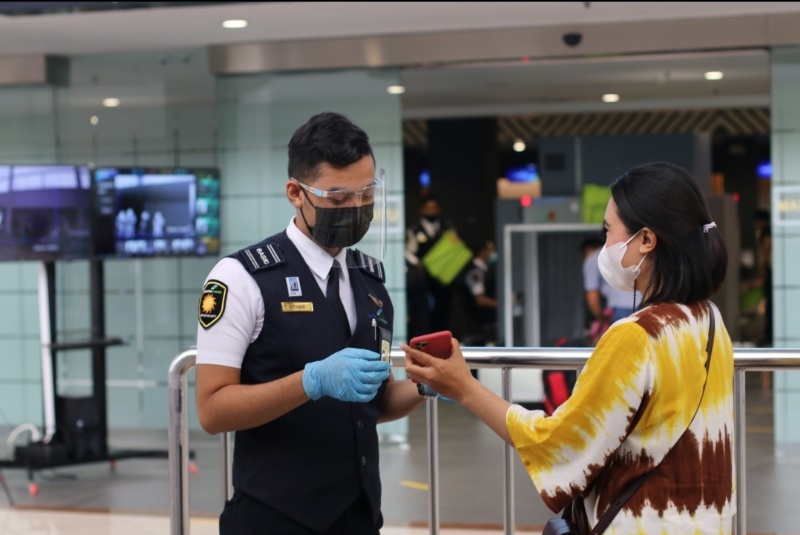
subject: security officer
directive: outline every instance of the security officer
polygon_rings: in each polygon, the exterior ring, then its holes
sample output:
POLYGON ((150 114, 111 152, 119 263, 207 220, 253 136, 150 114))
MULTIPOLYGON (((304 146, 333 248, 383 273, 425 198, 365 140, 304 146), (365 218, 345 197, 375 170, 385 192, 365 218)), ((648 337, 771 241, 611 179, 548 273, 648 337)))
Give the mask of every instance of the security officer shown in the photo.
POLYGON ((469 266, 465 270, 462 280, 462 288, 465 294, 466 310, 469 316, 470 324, 470 332, 464 345, 475 345, 479 346, 496 345, 497 339, 497 314, 498 302, 496 298, 496 280, 494 269, 497 257, 494 242, 485 240, 479 247, 469 266))
POLYGON ((382 194, 383 182, 376 175, 374 157, 366 133, 343 115, 329 112, 317 114, 295 132, 289 144, 287 196, 297 213, 284 231, 222 259, 210 272, 200 297, 196 376, 197 411, 201 425, 209 434, 236 430, 233 475, 234 494, 220 515, 220 533, 241 535, 273 533, 307 535, 378 534, 383 522, 380 506, 377 423, 404 417, 424 401, 410 380, 393 381, 388 360, 392 334, 393 306, 384 285, 383 265, 376 259, 348 247, 360 241, 371 224, 375 196, 382 194))
MULTIPOLYGON (((450 329, 450 317, 453 291, 451 286, 443 284, 426 272, 422 260, 448 229, 455 231, 452 224, 441 217, 441 202, 437 196, 430 194, 420 200, 420 220, 406 231, 406 242, 405 257, 408 280, 415 281, 421 280, 425 282, 415 286, 425 286, 427 295, 423 298, 428 309, 426 317, 423 312, 417 313, 417 317, 411 316, 409 336, 425 334, 430 331, 438 331, 450 329)), ((419 310, 418 300, 422 297, 417 293, 407 295, 408 307, 410 311, 419 310)))

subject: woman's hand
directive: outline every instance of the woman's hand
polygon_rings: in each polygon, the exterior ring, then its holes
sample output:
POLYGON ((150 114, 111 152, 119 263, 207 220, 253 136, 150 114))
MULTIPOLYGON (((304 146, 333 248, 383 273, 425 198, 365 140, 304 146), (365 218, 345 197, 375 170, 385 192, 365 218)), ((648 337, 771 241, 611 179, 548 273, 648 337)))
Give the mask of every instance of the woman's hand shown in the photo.
POLYGON ((464 358, 457 340, 453 338, 450 357, 445 359, 435 357, 429 354, 411 347, 403 343, 399 344, 406 354, 405 359, 406 370, 410 378, 416 382, 426 384, 441 395, 460 403, 470 389, 478 384, 476 379, 471 375, 470 370, 464 358))
POLYGON ((406 353, 405 361, 407 373, 412 380, 427 385, 441 395, 456 401, 483 421, 499 436, 509 444, 513 444, 505 420, 510 403, 495 394, 473 377, 461 351, 458 341, 453 339, 450 357, 446 359, 437 358, 401 343, 400 346, 406 353))

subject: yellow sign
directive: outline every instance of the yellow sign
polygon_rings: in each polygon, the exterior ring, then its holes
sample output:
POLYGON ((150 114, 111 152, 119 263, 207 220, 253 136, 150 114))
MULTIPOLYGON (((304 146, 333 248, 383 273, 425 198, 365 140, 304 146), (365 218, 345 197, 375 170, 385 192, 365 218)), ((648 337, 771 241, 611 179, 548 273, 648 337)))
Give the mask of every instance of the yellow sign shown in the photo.
POLYGON ((446 230, 432 248, 425 254, 421 260, 429 275, 445 285, 449 285, 453 280, 471 260, 473 256, 470 250, 452 230, 446 230))
POLYGON ((584 223, 593 223, 602 224, 604 220, 607 205, 611 196, 611 191, 609 186, 605 186, 593 184, 585 184, 582 189, 581 196, 581 203, 582 219, 584 223))
POLYGON ((282 302, 281 307, 283 312, 313 312, 314 308, 312 302, 282 302))
POLYGON ((800 213, 800 198, 796 198, 792 199, 785 199, 779 200, 778 204, 778 208, 779 212, 783 215, 788 215, 793 212, 796 214, 800 213))
POLYGON ((774 185, 772 195, 772 204, 776 211, 773 217, 774 225, 781 226, 796 226, 800 225, 800 186, 792 185, 774 185))

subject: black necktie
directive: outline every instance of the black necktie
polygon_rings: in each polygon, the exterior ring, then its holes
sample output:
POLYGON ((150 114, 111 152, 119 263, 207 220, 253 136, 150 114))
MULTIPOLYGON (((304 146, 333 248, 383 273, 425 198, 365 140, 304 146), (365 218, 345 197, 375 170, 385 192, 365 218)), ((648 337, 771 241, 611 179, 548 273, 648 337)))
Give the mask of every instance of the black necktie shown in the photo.
POLYGON ((340 298, 339 291, 339 281, 341 266, 338 260, 334 260, 333 265, 330 271, 328 279, 326 297, 336 317, 348 338, 351 336, 350 328, 346 313, 340 298))

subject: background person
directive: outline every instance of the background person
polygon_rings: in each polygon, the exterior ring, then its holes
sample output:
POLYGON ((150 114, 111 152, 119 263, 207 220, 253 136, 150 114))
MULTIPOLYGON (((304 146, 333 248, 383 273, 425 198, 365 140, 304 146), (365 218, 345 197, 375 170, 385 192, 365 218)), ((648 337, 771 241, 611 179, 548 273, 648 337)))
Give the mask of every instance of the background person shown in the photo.
POLYGON ((758 345, 762 347, 773 347, 773 310, 772 295, 773 291, 772 284, 772 245, 770 212, 766 210, 757 210, 754 217, 754 224, 756 231, 757 257, 757 275, 756 284, 761 286, 765 302, 764 311, 764 333, 758 345))
MULTIPOLYGON (((586 306, 591 316, 590 332, 593 345, 597 343, 600 337, 612 323, 630 315, 633 311, 634 292, 618 290, 608 283, 601 275, 598 263, 598 258, 605 240, 598 238, 589 238, 582 243, 582 250, 584 257, 582 269, 585 294, 586 306)), ((641 303, 641 294, 637 294, 635 299, 641 303)))
POLYGON ((468 331, 463 340, 466 345, 480 346, 497 345, 497 317, 498 301, 496 297, 496 267, 497 253, 493 241, 486 241, 481 243, 470 263, 461 277, 460 284, 465 300, 467 316, 468 331))
MULTIPOLYGON (((772 254, 771 217, 768 210, 758 209, 754 215, 754 224, 756 232, 757 258, 757 277, 754 282, 754 286, 760 286, 763 297, 763 333, 757 345, 761 347, 773 347, 773 311, 772 254)), ((761 376, 761 383, 763 388, 768 389, 772 388, 772 371, 762 371, 761 376)))
POLYGON ((233 468, 234 494, 219 517, 221 535, 259 535, 274 533, 294 535, 377 535, 382 524, 377 423, 403 417, 424 401, 411 381, 392 381, 388 362, 379 361, 379 352, 385 343, 391 344, 393 309, 378 262, 358 262, 359 255, 348 248, 362 239, 372 219, 374 198, 383 183, 377 179, 374 158, 366 133, 341 114, 323 113, 313 117, 296 131, 289 142, 287 198, 297 211, 285 231, 222 259, 209 273, 200 300, 197 342, 196 397, 200 425, 209 433, 236 431, 233 468))
POLYGON ((423 259, 448 230, 455 232, 453 225, 441 217, 441 200, 431 193, 420 200, 420 218, 415 225, 407 229, 405 256, 409 285, 407 290, 408 308, 412 314, 408 331, 409 338, 414 336, 436 331, 446 330, 450 328, 450 318, 453 295, 453 285, 441 283, 425 269, 423 259), (427 317, 422 311, 414 315, 423 304, 427 309, 427 317), (426 293, 424 297, 418 294, 417 289, 425 287, 426 293))
POLYGON ((727 250, 696 181, 683 169, 670 163, 654 163, 633 168, 615 180, 605 216, 606 242, 599 260, 604 277, 619 290, 642 290, 642 307, 631 316, 613 324, 599 342, 578 379, 572 396, 549 418, 542 412, 507 403, 471 376, 456 340, 449 359, 438 359, 404 345, 408 375, 465 406, 516 449, 545 504, 556 513, 575 500, 585 509, 591 527, 630 481, 653 471, 607 527, 613 533, 731 533, 736 497, 733 459, 733 348, 719 310, 707 299, 722 285, 727 267, 727 250), (712 314, 715 322, 712 355, 707 355, 712 314))

